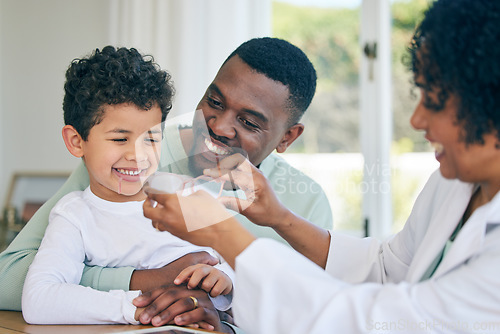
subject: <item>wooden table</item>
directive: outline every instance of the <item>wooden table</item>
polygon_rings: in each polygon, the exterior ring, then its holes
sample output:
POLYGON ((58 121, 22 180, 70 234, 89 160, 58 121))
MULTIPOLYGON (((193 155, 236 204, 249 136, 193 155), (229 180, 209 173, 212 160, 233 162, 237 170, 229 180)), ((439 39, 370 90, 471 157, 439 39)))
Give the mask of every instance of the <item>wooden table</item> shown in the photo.
POLYGON ((24 320, 21 312, 5 311, 0 311, 0 334, 17 334, 21 333, 40 334, 66 334, 111 333, 130 331, 147 328, 152 328, 152 326, 138 325, 29 325, 24 320))

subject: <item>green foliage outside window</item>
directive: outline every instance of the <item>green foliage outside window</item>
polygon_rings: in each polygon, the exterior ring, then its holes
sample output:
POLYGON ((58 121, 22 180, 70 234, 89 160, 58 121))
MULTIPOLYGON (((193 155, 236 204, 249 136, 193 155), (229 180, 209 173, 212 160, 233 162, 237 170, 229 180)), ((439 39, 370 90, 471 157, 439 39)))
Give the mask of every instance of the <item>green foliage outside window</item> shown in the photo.
MULTIPOLYGON (((306 126, 306 130, 290 149, 290 153, 343 153, 360 151, 359 136, 359 85, 358 76, 362 49, 359 43, 360 25, 360 9, 300 7, 276 1, 273 4, 273 36, 288 40, 303 49, 315 66, 318 76, 318 85, 315 97, 302 121, 306 126)), ((428 4, 428 0, 400 0, 391 2, 392 27, 391 36, 392 53, 393 119, 394 128, 393 135, 392 156, 399 156, 404 153, 428 151, 429 147, 422 134, 412 129, 409 120, 417 101, 412 82, 412 74, 405 63, 406 49, 412 37, 416 25, 421 19, 428 4)), ((358 187, 362 180, 362 170, 343 171, 335 175, 337 181, 335 189, 327 189, 334 213, 335 227, 342 230, 362 230, 362 219, 361 209, 362 194, 358 187), (337 212, 341 208, 342 213, 337 212)), ((399 230, 407 218, 417 194, 425 177, 394 167, 391 172, 392 180, 394 231, 399 230)))

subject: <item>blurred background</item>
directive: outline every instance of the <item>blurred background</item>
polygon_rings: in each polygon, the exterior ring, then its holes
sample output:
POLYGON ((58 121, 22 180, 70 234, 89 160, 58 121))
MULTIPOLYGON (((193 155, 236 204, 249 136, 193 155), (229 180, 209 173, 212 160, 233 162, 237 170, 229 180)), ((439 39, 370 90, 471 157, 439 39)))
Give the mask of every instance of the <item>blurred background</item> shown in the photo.
MULTIPOLYGON (((192 112, 224 60, 239 44, 253 37, 272 36, 283 38, 302 48, 312 61, 318 73, 317 93, 303 120, 307 130, 283 156, 294 165, 308 174, 323 186, 331 202, 335 228, 357 235, 385 236, 401 227, 424 181, 437 165, 421 134, 411 129, 409 119, 417 100, 411 84, 412 75, 404 66, 405 51, 416 25, 428 4, 425 0, 108 0, 0 0, 0 175, 0 204, 3 208, 15 206, 17 221, 26 220, 37 205, 53 194, 79 161, 68 153, 61 138, 64 73, 70 62, 108 44, 137 48, 141 53, 151 54, 160 65, 172 74, 177 90, 172 115, 192 112)), ((14 213, 4 210, 2 222, 5 226, 14 213)))

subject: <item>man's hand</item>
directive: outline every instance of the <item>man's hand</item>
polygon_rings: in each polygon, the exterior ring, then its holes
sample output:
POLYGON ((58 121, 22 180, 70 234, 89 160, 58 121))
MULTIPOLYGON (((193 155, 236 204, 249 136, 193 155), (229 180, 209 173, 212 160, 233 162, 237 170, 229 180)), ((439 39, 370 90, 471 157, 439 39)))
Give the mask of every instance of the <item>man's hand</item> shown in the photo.
POLYGON ((139 270, 135 270, 132 275, 130 282, 130 290, 134 290, 149 291, 164 285, 172 284, 174 280, 179 274, 183 270, 188 267, 197 264, 207 264, 212 266, 219 263, 218 259, 208 254, 207 252, 202 251, 200 252, 187 254, 161 268, 155 269, 139 270))
POLYGON ((167 324, 173 324, 181 326, 187 326, 200 327, 208 330, 223 331, 225 326, 221 323, 218 312, 213 305, 206 292, 199 290, 189 290, 184 286, 167 285, 146 293, 134 299, 133 304, 143 310, 139 315, 138 320, 143 324, 151 324, 155 326, 161 326, 167 324))

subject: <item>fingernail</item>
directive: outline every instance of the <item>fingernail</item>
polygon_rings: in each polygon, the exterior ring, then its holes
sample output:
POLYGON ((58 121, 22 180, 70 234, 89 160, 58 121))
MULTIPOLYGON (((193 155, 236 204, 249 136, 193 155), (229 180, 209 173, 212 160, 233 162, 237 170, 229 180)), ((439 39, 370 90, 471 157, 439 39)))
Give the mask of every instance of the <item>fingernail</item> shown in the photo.
POLYGON ((173 283, 177 285, 181 283, 181 280, 179 279, 175 279, 174 281, 175 282, 173 283))
POLYGON ((161 322, 161 317, 159 316, 155 316, 151 321, 152 324, 155 325, 159 325, 161 322))

